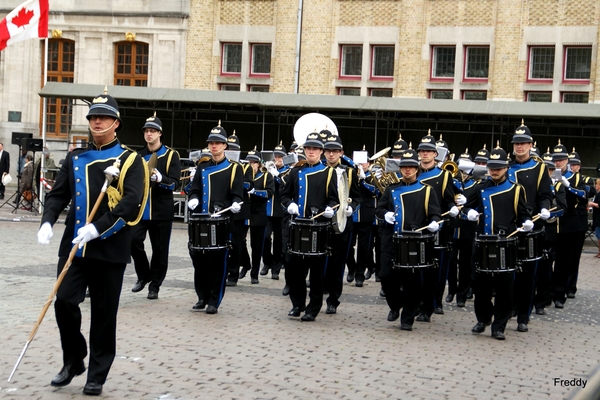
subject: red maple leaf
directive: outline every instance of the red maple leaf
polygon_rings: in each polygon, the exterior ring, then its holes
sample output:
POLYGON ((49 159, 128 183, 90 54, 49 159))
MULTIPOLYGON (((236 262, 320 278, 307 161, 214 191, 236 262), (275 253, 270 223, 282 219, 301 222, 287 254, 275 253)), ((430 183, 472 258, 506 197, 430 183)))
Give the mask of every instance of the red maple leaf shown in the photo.
POLYGON ((20 9, 16 16, 12 18, 11 23, 18 27, 22 27, 29 24, 30 20, 32 19, 34 15, 34 11, 32 10, 26 10, 25 8, 21 8, 23 9, 20 9))

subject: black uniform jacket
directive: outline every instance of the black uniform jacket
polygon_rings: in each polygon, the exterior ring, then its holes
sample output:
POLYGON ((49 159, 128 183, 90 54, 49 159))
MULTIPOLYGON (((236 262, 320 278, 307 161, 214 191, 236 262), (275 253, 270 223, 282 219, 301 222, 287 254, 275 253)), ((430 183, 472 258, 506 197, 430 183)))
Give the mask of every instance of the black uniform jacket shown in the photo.
POLYGON ((299 217, 308 218, 312 216, 314 210, 316 214, 324 211, 327 206, 332 207, 336 206, 339 202, 337 188, 337 177, 335 171, 330 167, 324 165, 319 162, 313 165, 306 163, 301 166, 293 168, 286 179, 286 184, 281 196, 282 204, 286 209, 293 202, 298 205, 300 214, 299 217))
POLYGON ((72 201, 66 221, 66 226, 59 249, 59 257, 67 257, 73 245, 72 241, 78 229, 86 224, 86 220, 98 197, 105 180, 104 170, 120 159, 120 176, 111 183, 112 187, 121 189, 122 198, 111 211, 108 204, 108 196, 104 196, 92 222, 100 234, 100 238, 90 241, 77 251, 76 256, 98 259, 116 263, 126 263, 130 261, 131 233, 128 223, 132 224, 140 217, 147 189, 147 172, 141 157, 115 139, 111 143, 97 148, 93 143, 84 149, 76 149, 67 154, 52 189, 46 198, 44 211, 41 222, 54 224, 62 211, 72 201))
MULTIPOLYGON (((196 213, 207 214, 216 212, 215 207, 220 210, 231 206, 233 202, 241 202, 243 198, 243 174, 241 165, 226 158, 216 162, 211 159, 204 161, 198 165, 189 195, 190 200, 195 198, 199 200, 199 206, 193 211, 196 213)), ((225 215, 232 215, 228 211, 225 215)))
POLYGON ((525 191, 525 198, 528 209, 532 215, 538 214, 542 208, 550 209, 553 196, 551 189, 552 182, 545 164, 541 161, 537 161, 531 158, 522 163, 515 161, 511 162, 508 172, 508 179, 521 185, 525 191))
POLYGON ((254 192, 249 195, 250 199, 250 211, 249 226, 266 226, 268 222, 267 217, 267 203, 272 196, 275 190, 275 185, 273 177, 270 173, 259 171, 252 177, 254 192))
POLYGON ((567 207, 563 216, 559 218, 558 225, 558 233, 584 232, 587 231, 588 226, 587 217, 587 200, 588 194, 586 191, 586 186, 580 173, 573 173, 568 171, 563 175, 569 180, 570 186, 565 188, 566 194, 567 207))
POLYGON ((174 220, 173 192, 179 183, 181 172, 180 158, 178 152, 164 145, 163 145, 155 152, 150 151, 147 146, 137 151, 139 155, 148 162, 154 152, 157 156, 157 161, 156 168, 162 176, 161 182, 150 182, 148 198, 142 219, 145 220, 174 220))
POLYGON ((551 216, 548 220, 544 221, 545 231, 545 239, 551 241, 555 241, 557 237, 558 220, 564 213, 567 208, 566 191, 564 186, 560 180, 551 186, 553 195, 554 195, 551 207, 556 209, 551 212, 551 216))
POLYGON ((442 212, 448 211, 454 204, 455 188, 452 176, 450 172, 446 170, 443 170, 436 166, 429 169, 422 169, 417 179, 421 182, 430 186, 434 189, 436 195, 440 205, 442 212))

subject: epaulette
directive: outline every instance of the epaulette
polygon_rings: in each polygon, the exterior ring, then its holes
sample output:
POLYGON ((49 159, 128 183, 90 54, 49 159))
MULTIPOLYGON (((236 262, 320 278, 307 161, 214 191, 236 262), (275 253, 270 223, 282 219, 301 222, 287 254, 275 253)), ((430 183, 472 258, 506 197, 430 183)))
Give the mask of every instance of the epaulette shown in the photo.
POLYGON ((129 151, 134 152, 134 150, 133 150, 129 147, 124 144, 120 144, 121 148, 122 148, 129 151))
POLYGON ((544 164, 544 160, 540 158, 540 157, 536 155, 532 155, 531 158, 537 162, 544 164))

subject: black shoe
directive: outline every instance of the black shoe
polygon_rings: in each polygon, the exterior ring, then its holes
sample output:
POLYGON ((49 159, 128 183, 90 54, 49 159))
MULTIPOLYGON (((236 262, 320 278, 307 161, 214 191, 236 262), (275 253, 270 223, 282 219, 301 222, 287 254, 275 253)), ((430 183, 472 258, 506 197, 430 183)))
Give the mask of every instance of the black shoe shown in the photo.
POLYGON ((206 313, 209 314, 217 314, 218 312, 218 308, 216 306, 212 305, 208 305, 206 309, 206 313))
POLYGON ((365 272, 364 276, 365 280, 369 280, 371 277, 373 273, 374 272, 370 269, 367 269, 365 272))
POLYGON ((158 299, 158 292, 153 290, 150 290, 147 296, 147 299, 149 299, 153 300, 158 299))
POLYGON ((461 301, 457 301, 457 307, 465 307, 465 302, 461 301))
POLYGON ((237 282, 228 280, 226 282, 226 286, 230 287, 234 287, 237 286, 237 282))
POLYGON ((538 315, 546 315, 545 309, 543 308, 536 308, 535 313, 538 315))
POLYGON ((243 279, 246 275, 250 269, 248 268, 243 267, 239 274, 238 279, 243 279))
POLYGON ((400 327, 401 330, 410 331, 412 331, 412 325, 411 325, 407 323, 402 323, 400 327))
POLYGON ((299 317, 301 313, 301 309, 298 307, 293 307, 288 314, 288 316, 293 317, 299 317))
POLYGON ((568 293, 567 294, 567 298, 571 299, 575 298, 575 294, 574 292, 570 292, 568 293))
POLYGON ((382 297, 386 297, 386 295, 384 291, 383 290, 382 288, 379 293, 379 296, 382 297))
POLYGON ((364 280, 362 280, 356 279, 355 286, 356 287, 363 287, 364 283, 364 280))
POLYGON ((518 323, 517 331, 522 332, 528 332, 528 328, 527 324, 523 323, 518 323))
POLYGON ((423 322, 430 322, 430 316, 427 315, 423 313, 421 313, 416 317, 416 321, 423 322))
POLYGON ((326 314, 336 314, 337 310, 337 307, 333 305, 328 305, 326 310, 326 314))
POLYGON ((192 305, 192 311, 198 311, 203 310, 206 306, 205 302, 203 300, 199 300, 193 307, 192 305))
POLYGON ((89 396, 100 396, 102 393, 102 385, 98 383, 94 382, 87 382, 83 388, 83 394, 87 394, 89 396))
POLYGON ((282 291, 282 295, 285 296, 289 295, 289 292, 290 290, 288 285, 285 285, 282 291))
POLYGON ((471 332, 475 334, 483 333, 485 330, 485 328, 491 324, 491 322, 487 323, 479 322, 472 328, 471 332))
POLYGON ((101 394, 102 392, 102 384, 100 384, 93 382, 87 382, 83 389, 83 393, 87 395, 92 395, 97 396, 101 394))
POLYGON ((467 292, 467 296, 466 297, 468 300, 473 299, 473 292, 472 288, 469 288, 467 292))
POLYGON ((271 278, 271 279, 275 280, 279 280, 279 273, 272 273, 271 278))
POLYGON ((563 309, 564 307, 564 302, 560 301, 555 301, 555 308, 563 309))
POLYGON ((503 332, 501 331, 495 331, 491 333, 492 338, 499 340, 505 340, 505 336, 503 332))
POLYGON ((142 280, 138 280, 134 285, 131 290, 131 291, 135 293, 139 292, 144 289, 144 288, 147 283, 146 281, 142 280))
POLYGON ((305 313, 301 318, 301 321, 315 321, 315 316, 309 313, 305 313))
POLYGON ((347 282, 348 282, 350 283, 354 281, 355 277, 355 272, 351 272, 349 271, 346 278, 347 282))
POLYGON ((257 278, 251 278, 251 284, 259 284, 259 279, 257 278))
POLYGON ((260 275, 263 276, 267 275, 269 270, 269 267, 266 265, 264 265, 262 269, 260 271, 260 275))
POLYGON ((435 306, 433 313, 441 315, 445 314, 444 313, 442 306, 437 306, 436 308, 435 306))
POLYGON ((64 365, 58 374, 53 378, 51 382, 51 386, 60 387, 66 386, 71 382, 74 377, 80 375, 84 373, 86 369, 83 360, 80 363, 64 365))
POLYGON ((451 303, 452 302, 454 298, 454 294, 448 294, 445 299, 445 300, 447 303, 451 303))
POLYGON ((390 310, 389 314, 388 312, 387 320, 391 322, 395 321, 399 318, 400 314, 400 312, 396 310, 390 310))

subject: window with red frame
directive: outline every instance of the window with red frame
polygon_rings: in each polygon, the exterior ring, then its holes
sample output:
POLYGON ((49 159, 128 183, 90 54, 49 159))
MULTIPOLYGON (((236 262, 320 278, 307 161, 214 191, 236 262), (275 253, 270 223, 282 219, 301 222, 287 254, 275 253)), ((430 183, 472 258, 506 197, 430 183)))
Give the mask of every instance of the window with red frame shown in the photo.
POLYGON ((555 59, 555 50, 554 45, 550 47, 530 47, 529 62, 529 68, 528 79, 533 80, 539 79, 540 80, 552 80, 553 76, 555 59))
POLYGON ((141 42, 121 42, 115 44, 115 50, 116 54, 115 61, 115 72, 114 81, 115 85, 126 86, 133 86, 146 87, 148 82, 148 69, 149 45, 141 42))
POLYGON ((256 75, 270 75, 271 59, 271 44, 252 44, 251 47, 252 56, 251 57, 251 74, 256 75))
POLYGON ((372 46, 372 53, 371 76, 374 78, 393 78, 394 72, 394 46, 372 46))
POLYGON ((242 43, 224 43, 222 46, 222 63, 221 70, 222 74, 232 74, 237 75, 241 74, 242 54, 242 43))
POLYGON ((248 91, 253 92, 269 92, 269 86, 267 85, 249 85, 248 87, 248 91))
POLYGON ((220 90, 225 91, 240 91, 240 85, 238 84, 221 84, 220 86, 220 90))
MULTIPOLYGON (((74 83, 75 41, 63 39, 49 39, 48 43, 47 76, 47 80, 51 82, 63 82, 74 83)), ((63 135, 69 133, 72 122, 72 108, 73 104, 71 99, 51 97, 47 99, 46 120, 46 132, 49 134, 63 135)))
POLYGON ((363 49, 362 45, 343 45, 341 48, 341 56, 340 75, 343 77, 360 77, 362 74, 362 61, 363 49))
POLYGON ((393 97, 393 90, 391 89, 370 89, 370 96, 377 97, 393 97))
POLYGON ((452 99, 453 97, 453 91, 451 90, 430 90, 429 93, 429 98, 432 99, 452 99))
POLYGON ((590 76, 591 68, 592 48, 590 47, 566 47, 565 61, 564 78, 566 80, 590 81, 590 76))
POLYGON ((552 93, 550 92, 527 92, 526 95, 526 101, 529 102, 551 102, 552 100, 552 93))
POLYGON ((443 78, 454 79, 456 50, 455 46, 433 46, 433 53, 431 71, 432 78, 443 78))
POLYGON ((463 99, 466 100, 487 100, 487 92, 483 91, 463 91, 463 99))
POLYGON ((489 69, 489 47, 469 46, 466 48, 465 61, 465 70, 464 75, 465 79, 483 79, 487 81, 489 69))
POLYGON ((361 90, 360 88, 339 88, 339 95, 352 96, 360 96, 361 90))
POLYGON ((583 93, 563 93, 562 96, 562 102, 565 103, 589 103, 589 93, 585 92, 581 92, 583 93))

